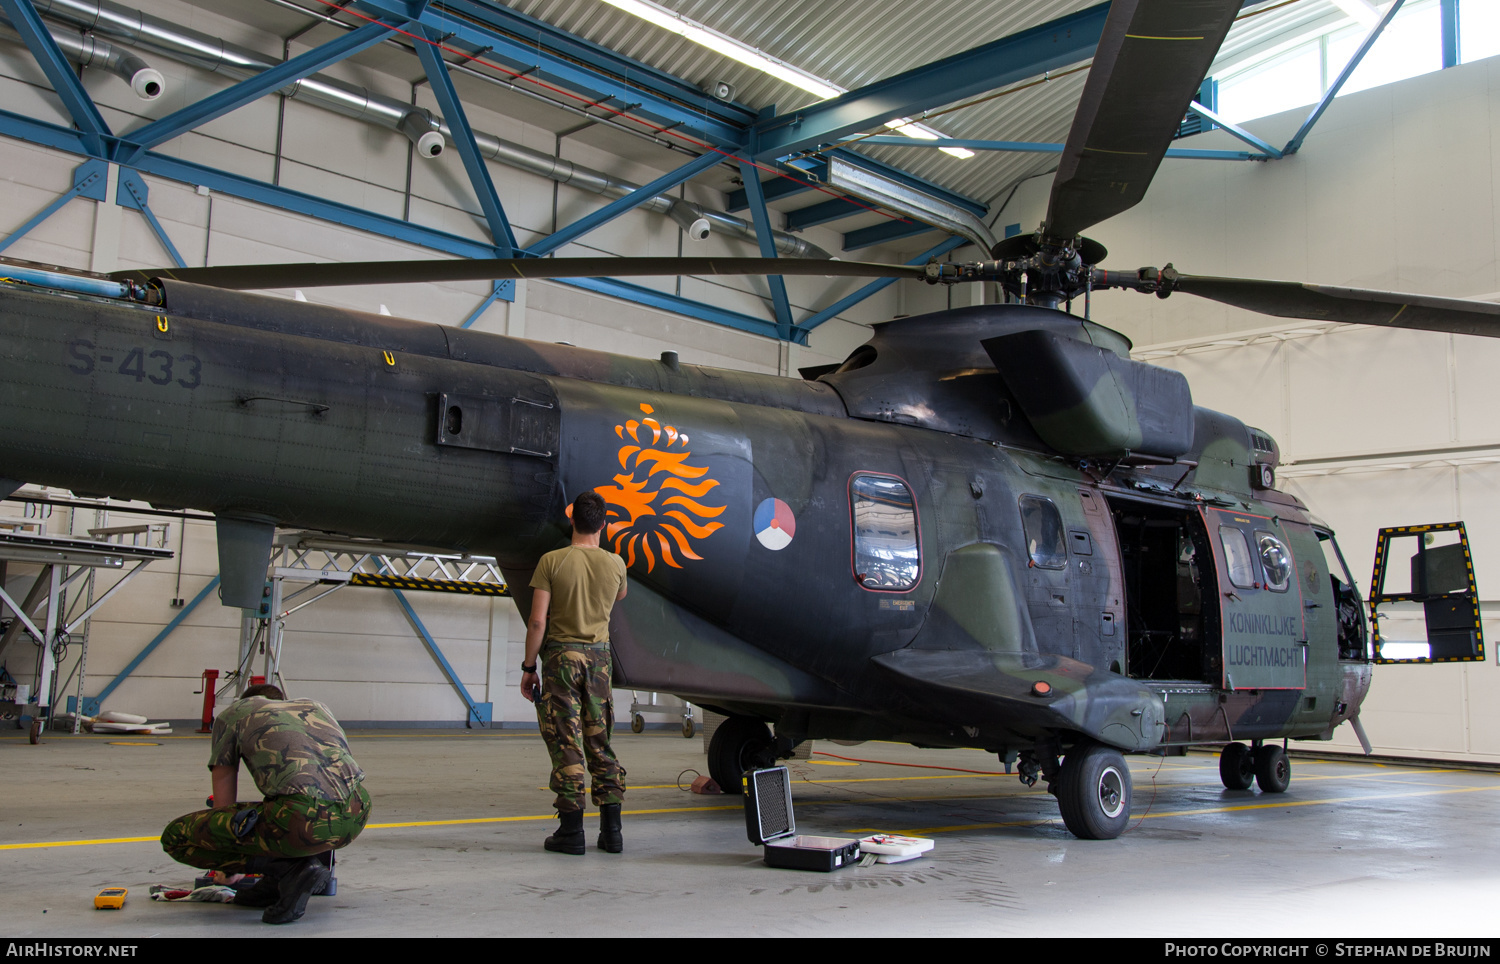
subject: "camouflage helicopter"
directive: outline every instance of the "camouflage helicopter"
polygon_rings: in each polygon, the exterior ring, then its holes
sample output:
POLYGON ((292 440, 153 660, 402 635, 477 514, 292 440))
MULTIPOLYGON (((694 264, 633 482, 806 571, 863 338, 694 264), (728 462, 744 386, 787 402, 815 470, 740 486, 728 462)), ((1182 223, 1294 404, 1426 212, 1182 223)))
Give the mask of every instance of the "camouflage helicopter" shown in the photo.
MULTIPOLYGON (((1128 339, 1067 309, 1099 288, 1190 293, 1270 314, 1494 335, 1500 307, 1449 299, 1181 274, 1172 269, 1101 270, 1104 249, 1080 233, 1140 200, 1240 1, 1114 2, 1039 231, 999 243, 987 262, 912 267, 782 259, 564 259, 240 266, 95 275, 4 261, 0 318, 0 492, 30 482, 215 514, 225 605, 257 606, 276 525, 495 555, 525 616, 535 560, 567 539, 566 505, 579 490, 596 489, 610 505, 605 543, 626 560, 634 584, 610 627, 619 685, 675 694, 727 715, 709 747, 712 776, 733 793, 745 768, 771 761, 807 739, 886 740, 991 751, 1057 796, 1066 827, 1080 838, 1115 838, 1129 819, 1132 783, 1122 754, 1218 744, 1224 785, 1282 793, 1290 778, 1285 739, 1324 739, 1357 716, 1371 679, 1372 652, 1361 598, 1328 528, 1276 485, 1277 443, 1231 416, 1196 407, 1182 374, 1131 360, 1128 339), (943 284, 998 280, 1008 301, 887 322, 841 364, 784 378, 627 357, 247 294, 254 289, 481 278, 733 273, 905 277, 943 284)), ((1433 636, 1434 656, 1483 656, 1479 629, 1453 617, 1433 636)), ((1419 551, 1412 562, 1424 592, 1448 578, 1419 551)))

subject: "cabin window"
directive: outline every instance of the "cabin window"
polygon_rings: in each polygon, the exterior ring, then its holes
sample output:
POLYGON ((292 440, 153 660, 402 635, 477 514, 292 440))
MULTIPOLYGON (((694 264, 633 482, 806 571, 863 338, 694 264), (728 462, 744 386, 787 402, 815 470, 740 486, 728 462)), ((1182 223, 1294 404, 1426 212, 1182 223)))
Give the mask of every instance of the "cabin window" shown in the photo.
POLYGON ((856 581, 866 589, 882 591, 906 591, 916 586, 920 576, 920 558, 915 501, 906 482, 891 476, 863 474, 852 477, 850 485, 854 538, 854 570, 856 581))
POLYGON ((1219 535, 1224 554, 1231 583, 1238 588, 1257 588, 1253 559, 1244 532, 1236 527, 1228 526, 1219 526, 1219 535))
POLYGON ((1067 565, 1066 539, 1059 511, 1050 499, 1032 495, 1025 495, 1020 498, 1019 503, 1031 564, 1039 568, 1056 569, 1065 569, 1067 565))
POLYGON ((1262 530, 1256 530, 1255 536, 1266 581, 1266 588, 1278 592, 1285 592, 1289 587, 1293 567, 1290 553, 1285 544, 1272 533, 1262 530))

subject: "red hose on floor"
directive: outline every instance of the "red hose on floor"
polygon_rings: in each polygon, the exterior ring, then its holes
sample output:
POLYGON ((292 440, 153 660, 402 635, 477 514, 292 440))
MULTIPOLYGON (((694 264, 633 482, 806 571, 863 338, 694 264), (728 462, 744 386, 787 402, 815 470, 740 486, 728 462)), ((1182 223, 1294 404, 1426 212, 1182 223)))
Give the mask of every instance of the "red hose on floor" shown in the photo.
POLYGON ((815 754, 841 760, 852 762, 918 768, 934 769, 957 772, 1002 776, 1009 775, 998 771, 987 771, 930 765, 864 759, 847 757, 821 751, 814 751, 815 754))

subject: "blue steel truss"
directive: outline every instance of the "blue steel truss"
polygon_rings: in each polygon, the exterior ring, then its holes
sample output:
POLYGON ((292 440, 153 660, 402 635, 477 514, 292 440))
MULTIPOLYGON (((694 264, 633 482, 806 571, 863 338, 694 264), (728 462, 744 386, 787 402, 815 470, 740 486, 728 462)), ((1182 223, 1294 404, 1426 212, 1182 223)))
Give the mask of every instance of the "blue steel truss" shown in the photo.
POLYGON ((104 160, 90 159, 79 165, 73 172, 73 186, 46 206, 39 212, 0 242, 0 253, 49 218, 75 197, 82 197, 97 201, 106 201, 108 165, 104 160))
MULTIPOLYGON (((546 253, 646 200, 652 184, 567 228, 528 251, 518 248, 436 44, 518 72, 604 111, 620 114, 670 136, 683 135, 724 153, 745 152, 757 160, 797 154, 862 129, 1088 58, 1096 44, 1109 6, 1106 2, 782 117, 717 100, 686 81, 589 42, 553 26, 483 0, 358 0, 347 9, 368 23, 340 38, 125 136, 112 134, 27 0, 0 0, 52 81, 79 129, 73 130, 0 111, 0 133, 93 158, 124 160, 141 188, 137 172, 167 178, 464 257, 546 253), (421 58, 492 231, 493 244, 476 241, 154 153, 150 147, 386 37, 395 24, 405 24, 421 58)), ((776 320, 772 322, 613 279, 576 279, 567 283, 742 330, 802 341, 806 333, 791 327, 790 307, 778 278, 771 281, 776 320)), ((795 157, 785 163, 813 169, 811 177, 791 173, 731 196, 731 209, 750 207, 762 238, 770 236, 766 199, 809 189, 817 180, 818 159, 795 157)), ((901 180, 983 216, 986 206, 855 152, 837 150, 849 162, 901 180)), ((859 246, 929 230, 923 225, 900 221, 846 234, 846 244, 859 246)), ((181 260, 147 205, 126 190, 124 204, 139 208, 175 259, 181 260)), ((697 173, 696 162, 659 180, 669 184, 697 173)), ((61 197, 25 226, 30 229, 67 201, 61 197)), ((801 224, 833 214, 833 207, 819 205, 819 212, 802 215, 801 224)), ((508 290, 498 285, 467 323, 508 290)), ((839 208, 852 212, 860 206, 846 202, 839 208)), ((750 167, 746 179, 761 184, 750 167)))
POLYGON ((126 163, 142 152, 181 135, 199 126, 299 80, 385 40, 394 26, 390 24, 376 22, 341 36, 318 47, 124 135, 117 159, 126 163))
POLYGON ((69 62, 58 47, 29 0, 0 0, 0 6, 31 52, 91 148, 91 154, 103 153, 105 140, 112 132, 69 62))
POLYGON ((488 224, 495 247, 496 257, 511 258, 519 246, 489 174, 488 167, 479 150, 461 102, 436 42, 439 38, 425 28, 423 32, 429 43, 417 42, 416 51, 445 119, 488 224))
MULTIPOLYGON (((775 258, 779 255, 775 246, 769 212, 761 186, 758 169, 746 158, 741 160, 740 167, 746 189, 760 253, 763 258, 775 258)), ((789 301, 783 277, 779 275, 768 275, 767 279, 772 293, 778 337, 784 340, 791 337, 792 320, 789 301)))
POLYGON ((1097 46, 1111 4, 1107 2, 894 76, 790 113, 760 121, 754 128, 750 147, 756 160, 767 160, 816 149, 892 120, 916 114, 1089 58, 1097 46))

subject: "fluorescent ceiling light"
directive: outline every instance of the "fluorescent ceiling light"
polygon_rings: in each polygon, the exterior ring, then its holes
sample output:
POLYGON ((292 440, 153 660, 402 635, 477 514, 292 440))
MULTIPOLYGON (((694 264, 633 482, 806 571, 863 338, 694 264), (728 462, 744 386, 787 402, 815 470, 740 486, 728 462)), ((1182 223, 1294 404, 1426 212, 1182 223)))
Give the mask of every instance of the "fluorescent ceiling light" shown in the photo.
MULTIPOLYGON (((906 136, 923 140, 937 140, 945 138, 943 134, 923 125, 912 122, 909 118, 901 118, 886 122, 885 126, 906 136)), ((954 147, 943 147, 938 149, 952 156, 965 159, 975 156, 974 152, 964 148, 954 147)))
MULTIPOLYGON (((756 48, 721 33, 648 0, 602 0, 607 4, 701 45, 745 65, 766 73, 825 100, 839 96, 848 90, 763 53, 756 48)), ((920 139, 938 139, 946 136, 905 118, 887 123, 887 127, 908 136, 920 139)), ((944 148, 940 150, 955 157, 964 158, 974 157, 974 152, 961 148, 944 148)))
POLYGON ((757 49, 646 0, 603 0, 608 4, 753 68, 769 74, 823 99, 835 98, 844 90, 761 52, 757 49))

